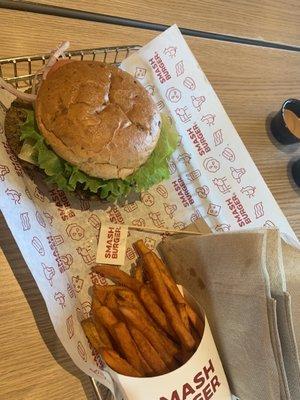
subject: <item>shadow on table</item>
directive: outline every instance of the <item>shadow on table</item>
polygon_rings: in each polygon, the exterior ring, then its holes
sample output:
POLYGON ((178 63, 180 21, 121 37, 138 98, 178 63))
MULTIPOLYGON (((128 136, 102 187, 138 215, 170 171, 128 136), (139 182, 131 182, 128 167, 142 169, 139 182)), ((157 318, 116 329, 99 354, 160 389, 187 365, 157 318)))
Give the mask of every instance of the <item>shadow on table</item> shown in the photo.
POLYGON ((47 347, 57 362, 68 372, 80 380, 86 396, 87 400, 95 400, 96 398, 92 384, 87 376, 77 368, 69 356, 58 338, 50 320, 45 303, 33 278, 24 260, 14 239, 9 230, 2 214, 0 212, 0 232, 3 232, 0 236, 0 246, 12 269, 13 273, 17 280, 33 313, 39 331, 47 347))

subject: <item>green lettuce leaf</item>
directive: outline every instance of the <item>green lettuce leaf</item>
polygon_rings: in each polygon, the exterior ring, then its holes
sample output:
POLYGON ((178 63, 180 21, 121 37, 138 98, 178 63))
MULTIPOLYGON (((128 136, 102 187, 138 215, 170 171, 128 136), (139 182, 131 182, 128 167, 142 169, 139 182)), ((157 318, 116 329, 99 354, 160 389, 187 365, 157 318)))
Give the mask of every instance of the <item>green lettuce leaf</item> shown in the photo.
POLYGON ((85 173, 61 158, 47 145, 43 136, 39 133, 38 128, 35 122, 34 112, 29 110, 24 110, 27 114, 27 120, 21 126, 21 136, 20 138, 23 142, 24 149, 20 154, 20 158, 26 154, 26 157, 30 156, 31 162, 40 167, 45 173, 49 182, 54 184, 64 191, 73 191, 79 187, 90 192, 98 195, 102 199, 106 199, 112 201, 119 199, 127 195, 131 191, 139 192, 147 190, 152 186, 170 177, 168 162, 178 143, 178 134, 167 115, 162 115, 162 127, 160 137, 154 150, 146 162, 133 174, 123 180, 117 179, 104 180, 99 178, 91 177, 85 173))

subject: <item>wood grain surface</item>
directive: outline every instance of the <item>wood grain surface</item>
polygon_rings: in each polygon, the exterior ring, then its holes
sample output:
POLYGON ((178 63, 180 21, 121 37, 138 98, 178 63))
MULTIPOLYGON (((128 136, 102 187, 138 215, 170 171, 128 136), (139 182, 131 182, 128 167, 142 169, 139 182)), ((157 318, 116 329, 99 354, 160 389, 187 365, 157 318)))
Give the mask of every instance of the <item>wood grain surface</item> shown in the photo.
POLYGON ((110 15, 169 25, 176 23, 181 27, 204 31, 281 43, 300 46, 300 9, 298 0, 281 1, 277 0, 226 0, 201 1, 189 0, 184 1, 180 0, 165 1, 157 0, 104 0, 100 1, 88 0, 66 0, 62 2, 58 0, 39 0, 40 3, 110 15))
MULTIPOLYGON (((279 108, 283 100, 289 97, 298 96, 300 83, 300 53, 249 46, 190 37, 185 37, 188 43, 218 95, 267 183, 296 233, 300 236, 300 195, 289 180, 287 172, 289 160, 300 156, 300 146, 292 146, 287 149, 280 148, 269 136, 267 120, 270 114, 279 108)), ((0 376, 0 400, 14 399, 19 400, 93 399, 93 394, 88 380, 73 364, 66 354, 54 332, 41 296, 6 226, 1 219, 0 224, 0 245, 8 261, 8 264, 0 253, 0 376)), ((61 40, 70 39, 73 49, 111 45, 136 44, 144 44, 156 35, 156 32, 90 22, 22 12, 15 12, 1 9, 0 13, 1 35, 0 57, 37 53, 51 50, 61 40)))
POLYGON ((45 305, 37 286, 18 249, 4 221, 3 216, 0 216, 0 353, 0 400, 7 400, 56 400, 60 399, 69 400, 95 400, 94 390, 88 377, 76 367, 64 349, 53 328, 45 305))

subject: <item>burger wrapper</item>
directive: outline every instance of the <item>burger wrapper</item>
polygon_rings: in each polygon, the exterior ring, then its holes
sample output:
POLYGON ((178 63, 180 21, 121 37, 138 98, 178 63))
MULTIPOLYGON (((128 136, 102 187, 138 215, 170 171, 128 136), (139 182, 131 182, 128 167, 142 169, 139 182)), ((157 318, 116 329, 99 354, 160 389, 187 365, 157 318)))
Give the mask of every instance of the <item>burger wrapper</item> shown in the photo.
MULTIPOLYGON (((80 321, 89 315, 91 305, 90 288, 93 281, 104 285, 105 280, 91 272, 91 266, 95 263, 98 237, 101 223, 115 223, 141 227, 145 226, 157 229, 181 229, 203 218, 213 231, 224 231, 275 225, 293 240, 297 240, 292 230, 264 182, 213 90, 176 26, 173 26, 122 63, 121 67, 134 75, 153 96, 160 110, 169 114, 176 125, 180 136, 180 143, 169 164, 171 177, 142 194, 141 199, 121 206, 104 204, 96 201, 81 200, 47 184, 37 178, 32 179, 26 175, 6 142, 4 127, 5 113, 14 98, 4 90, 0 90, 0 206, 9 227, 39 288, 47 306, 54 327, 62 343, 76 365, 84 372, 113 390, 114 384, 110 372, 90 347, 80 325, 80 321)), ((155 248, 162 237, 158 234, 137 232, 129 230, 124 269, 128 271, 136 256, 131 243, 142 237, 150 248, 155 248)))

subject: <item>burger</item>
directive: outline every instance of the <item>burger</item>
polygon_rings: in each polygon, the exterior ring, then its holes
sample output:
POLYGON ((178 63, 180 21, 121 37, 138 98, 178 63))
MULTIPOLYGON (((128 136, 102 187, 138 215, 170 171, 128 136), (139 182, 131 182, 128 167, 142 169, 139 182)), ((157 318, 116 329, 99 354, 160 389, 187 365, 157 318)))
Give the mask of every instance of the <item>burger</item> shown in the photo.
POLYGON ((62 60, 55 63, 41 82, 31 108, 12 107, 7 114, 5 127, 8 143, 21 160, 25 169, 37 168, 42 171, 48 182, 57 186, 64 191, 85 193, 88 197, 93 194, 110 201, 122 198, 132 191, 139 193, 169 177, 168 162, 178 143, 178 135, 168 116, 160 114, 153 100, 141 84, 131 75, 115 66, 96 61, 82 61, 62 60))

